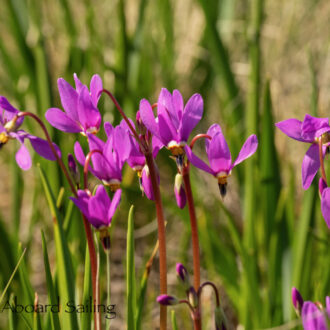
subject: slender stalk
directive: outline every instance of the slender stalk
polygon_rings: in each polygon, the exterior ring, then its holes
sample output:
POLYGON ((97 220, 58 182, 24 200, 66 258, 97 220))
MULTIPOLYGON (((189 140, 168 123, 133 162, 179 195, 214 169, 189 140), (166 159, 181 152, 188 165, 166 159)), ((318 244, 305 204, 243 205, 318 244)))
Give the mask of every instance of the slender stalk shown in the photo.
POLYGON ((84 189, 88 189, 88 167, 91 160, 91 158, 94 153, 98 153, 102 155, 103 155, 102 151, 98 150, 99 149, 95 149, 91 151, 87 154, 85 161, 84 168, 84 189))
POLYGON ((198 299, 200 302, 200 296, 202 292, 202 289, 206 286, 211 286, 213 289, 215 294, 216 300, 216 306, 219 307, 220 305, 220 300, 218 290, 214 284, 214 283, 207 281, 208 282, 204 282, 200 287, 197 294, 199 299, 198 299))
MULTIPOLYGON (((105 89, 101 91, 105 93, 110 97, 117 109, 120 113, 135 137, 141 148, 141 151, 144 153, 149 170, 150 174, 155 201, 157 217, 158 227, 159 253, 159 261, 160 283, 160 294, 167 294, 167 277, 166 254, 166 248, 165 225, 164 215, 160 192, 158 184, 155 166, 151 148, 143 139, 142 141, 126 115, 115 98, 112 93, 105 89)), ((166 330, 167 326, 167 307, 160 304, 160 330, 166 330)))
MULTIPOLYGON (((106 251, 106 259, 107 277, 107 306, 110 306, 111 300, 111 298, 110 293, 111 295, 110 286, 111 288, 110 283, 111 279, 110 274, 110 266, 111 268, 110 261, 110 251, 106 251)), ((106 318, 106 329, 109 330, 110 330, 110 319, 108 318, 106 318)))
POLYGON ((318 144, 319 146, 319 151, 320 165, 321 173, 322 177, 326 184, 327 184, 326 172, 325 171, 324 162, 322 146, 322 139, 320 136, 318 144))
MULTIPOLYGON (((57 153, 47 130, 44 124, 38 116, 32 113, 28 112, 20 112, 17 116, 17 118, 22 117, 28 116, 33 118, 39 124, 43 131, 45 135, 47 141, 56 159, 68 182, 70 186, 72 193, 77 197, 77 191, 75 186, 62 160, 57 153)), ((89 251, 91 263, 92 278, 93 290, 93 297, 96 298, 97 296, 97 287, 96 283, 97 277, 97 270, 96 255, 95 248, 90 225, 84 215, 82 214, 86 235, 89 251)), ((99 319, 98 324, 101 324, 100 320, 100 316, 95 311, 94 318, 95 329, 102 329, 97 327, 97 319, 99 319)), ((99 302, 96 303, 99 304, 99 302)))
POLYGON ((100 257, 100 255, 98 243, 98 239, 96 234, 94 231, 94 241, 96 249, 96 269, 95 288, 96 288, 95 293, 96 307, 98 307, 94 309, 94 315, 95 319, 94 320, 95 328, 96 330, 100 330, 101 328, 101 313, 99 312, 100 300, 99 280, 100 257))
POLYGON ((200 285, 200 258, 199 245, 198 232, 197 221, 194 203, 191 187, 189 172, 189 165, 185 165, 182 172, 187 199, 190 218, 191 230, 192 238, 193 258, 194 280, 194 287, 197 293, 200 285))
MULTIPOLYGON (((156 170, 153 157, 151 152, 145 154, 147 164, 149 169, 155 201, 157 217, 158 227, 159 254, 160 283, 160 294, 167 294, 167 276, 166 253, 165 223, 162 203, 159 186, 157 180, 156 170)), ((167 306, 160 305, 160 330, 167 330, 167 306)))

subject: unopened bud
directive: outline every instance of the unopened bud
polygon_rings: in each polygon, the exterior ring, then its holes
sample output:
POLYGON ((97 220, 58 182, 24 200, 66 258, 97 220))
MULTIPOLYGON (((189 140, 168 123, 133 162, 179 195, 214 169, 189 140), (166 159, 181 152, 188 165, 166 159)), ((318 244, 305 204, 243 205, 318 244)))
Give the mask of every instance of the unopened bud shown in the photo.
POLYGON ((157 302, 162 305, 168 306, 172 305, 176 305, 180 303, 179 302, 178 299, 172 296, 171 296, 164 294, 157 297, 157 302))
POLYGON ((188 294, 188 300, 192 307, 195 308, 198 306, 198 297, 196 292, 194 288, 194 287, 191 286, 189 289, 188 294))
POLYGON ((176 199, 177 205, 182 209, 185 207, 186 203, 186 196, 184 187, 183 178, 182 174, 178 173, 177 173, 175 178, 174 191, 176 199))
POLYGON ((327 188, 327 185, 323 178, 321 177, 319 180, 319 192, 320 196, 322 196, 323 190, 327 188))
POLYGON ((215 308, 215 325, 217 330, 226 330, 226 318, 224 313, 220 305, 215 308))
POLYGON ((79 185, 80 181, 80 172, 78 168, 75 160, 72 154, 68 154, 68 167, 71 175, 74 180, 75 184, 78 185, 79 185))
POLYGON ((299 316, 301 315, 302 307, 304 303, 304 301, 299 291, 294 287, 293 286, 291 293, 292 298, 292 302, 296 311, 297 315, 299 316))
POLYGON ((190 288, 189 277, 189 275, 187 270, 181 263, 177 263, 176 266, 176 270, 179 280, 185 285, 187 290, 190 288))

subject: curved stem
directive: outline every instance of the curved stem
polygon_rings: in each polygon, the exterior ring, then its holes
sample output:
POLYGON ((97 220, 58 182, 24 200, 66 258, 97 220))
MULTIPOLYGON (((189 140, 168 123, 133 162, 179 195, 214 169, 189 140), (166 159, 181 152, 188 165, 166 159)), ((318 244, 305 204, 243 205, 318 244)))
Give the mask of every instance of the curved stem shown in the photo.
POLYGON ((323 146, 322 143, 322 138, 319 138, 319 142, 318 143, 319 147, 319 151, 320 165, 321 173, 322 177, 326 184, 327 184, 326 172, 325 171, 324 162, 322 146, 323 146))
POLYGON ((202 138, 206 138, 210 140, 212 139, 210 135, 206 134, 199 134, 195 136, 190 143, 190 148, 193 149, 193 147, 197 140, 201 139, 202 138))
POLYGON ((84 189, 87 189, 88 187, 88 167, 91 160, 91 158, 94 153, 98 153, 102 155, 103 155, 102 151, 98 150, 99 149, 94 149, 87 154, 84 165, 84 189))
MULTIPOLYGON (((145 153, 146 162, 148 166, 150 174, 155 201, 157 217, 158 227, 159 254, 159 260, 160 282, 160 294, 167 294, 167 276, 166 253, 165 223, 162 203, 159 186, 157 180, 156 170, 153 157, 151 152, 145 153)), ((160 305, 160 330, 167 330, 167 306, 160 305)))
POLYGON ((28 112, 20 112, 17 116, 18 118, 27 116, 31 117, 38 122, 44 133, 47 141, 55 157, 65 176, 70 186, 71 190, 76 197, 78 195, 77 194, 75 186, 62 160, 57 153, 54 146, 47 129, 43 122, 41 120, 38 116, 32 113, 28 112))
MULTIPOLYGON (((57 153, 54 146, 47 129, 44 124, 38 116, 32 113, 28 112, 20 112, 17 116, 17 118, 22 117, 28 116, 34 119, 39 124, 43 131, 45 135, 47 141, 56 159, 68 182, 70 186, 72 192, 77 198, 77 191, 75 186, 62 160, 57 153)), ((93 290, 93 295, 96 299, 97 295, 97 287, 96 283, 97 275, 97 268, 95 248, 91 229, 90 225, 85 217, 81 212, 83 220, 89 251, 91 263, 92 278, 93 290)), ((101 324, 100 319, 100 313, 98 316, 95 311, 94 316, 95 329, 102 329, 97 327, 97 319, 99 324, 101 324)), ((99 302, 96 303, 99 304, 99 302)))
POLYGON ((140 139, 138 134, 135 129, 132 125, 128 118, 120 106, 118 102, 111 92, 105 89, 104 89, 100 92, 103 92, 107 94, 108 95, 123 118, 132 132, 134 136, 140 145, 142 152, 145 153, 147 149, 147 147, 140 139))
POLYGON ((187 164, 183 168, 182 172, 185 190, 187 198, 189 214, 190 215, 190 219, 192 238, 193 259, 194 279, 194 287, 197 293, 200 285, 200 260, 199 243, 198 232, 197 221, 194 203, 191 187, 189 172, 189 168, 187 164))
POLYGON ((184 300, 179 300, 179 304, 187 304, 189 308, 193 315, 195 312, 193 308, 188 300, 182 299, 184 300))
POLYGON ((208 282, 204 282, 200 287, 197 294, 198 296, 198 301, 200 301, 200 296, 202 292, 202 290, 206 285, 207 287, 207 285, 212 287, 214 291, 216 299, 216 306, 219 307, 220 305, 220 300, 218 290, 214 284, 214 283, 207 281, 208 282))

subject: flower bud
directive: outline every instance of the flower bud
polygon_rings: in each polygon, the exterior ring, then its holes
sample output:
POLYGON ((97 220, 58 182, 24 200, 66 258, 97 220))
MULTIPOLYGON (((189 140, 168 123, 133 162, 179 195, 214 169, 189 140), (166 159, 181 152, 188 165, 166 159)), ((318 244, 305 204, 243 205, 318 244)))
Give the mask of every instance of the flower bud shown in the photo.
POLYGON ((78 168, 76 164, 76 162, 72 154, 68 154, 68 167, 71 175, 74 180, 75 184, 78 185, 79 185, 80 181, 80 173, 78 168))
POLYGON ((188 294, 188 300, 192 307, 195 308, 198 306, 198 297, 196 292, 194 288, 194 287, 191 286, 189 289, 188 294))
POLYGON ((292 302, 296 311, 297 315, 299 316, 301 315, 302 307, 304 303, 304 301, 299 291, 294 287, 293 286, 291 293, 292 298, 292 302))
POLYGON ((172 296, 171 296, 164 294, 157 297, 157 302, 162 305, 168 306, 172 305, 176 305, 180 303, 179 302, 178 299, 172 296))
POLYGON ((182 209, 185 207, 186 203, 186 196, 183 182, 183 178, 182 174, 178 173, 177 173, 175 178, 174 191, 176 199, 177 205, 182 209))
POLYGON ((226 319, 223 311, 221 307, 219 306, 218 305, 215 309, 215 321, 216 329, 219 330, 225 330, 226 328, 226 319))
POLYGON ((322 196, 323 190, 327 188, 327 185, 323 178, 321 177, 319 180, 319 192, 320 196, 322 196))
POLYGON ((187 291, 190 287, 189 279, 189 275, 186 268, 180 263, 177 263, 176 266, 176 271, 179 279, 186 287, 187 291))

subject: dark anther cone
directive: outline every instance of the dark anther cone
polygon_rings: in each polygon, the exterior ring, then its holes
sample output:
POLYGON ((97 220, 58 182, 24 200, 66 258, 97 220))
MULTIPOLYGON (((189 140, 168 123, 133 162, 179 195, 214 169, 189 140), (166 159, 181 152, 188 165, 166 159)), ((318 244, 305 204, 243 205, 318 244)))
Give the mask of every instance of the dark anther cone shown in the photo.
POLYGON ((222 184, 220 183, 218 184, 221 197, 224 198, 227 192, 227 183, 222 184))

